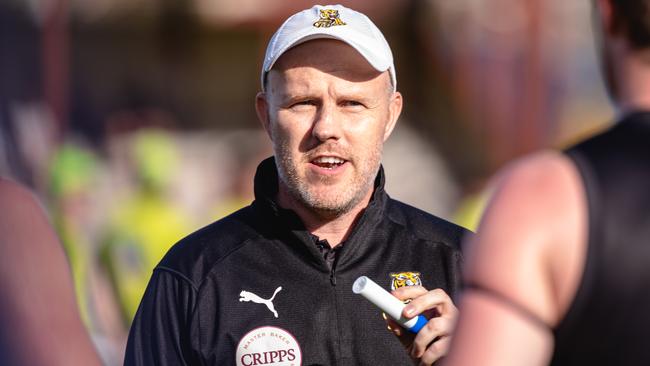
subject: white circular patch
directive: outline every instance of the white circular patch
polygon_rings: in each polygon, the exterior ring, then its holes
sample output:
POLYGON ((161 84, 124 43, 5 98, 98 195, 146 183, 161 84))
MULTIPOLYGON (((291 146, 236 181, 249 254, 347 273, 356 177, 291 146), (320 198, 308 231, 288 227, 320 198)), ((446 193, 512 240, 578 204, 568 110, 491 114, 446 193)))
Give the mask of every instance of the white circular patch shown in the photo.
POLYGON ((287 331, 278 327, 264 326, 253 330, 248 333, 239 341, 236 354, 236 365, 241 366, 271 365, 286 366, 300 366, 302 361, 302 356, 300 347, 296 339, 287 331))

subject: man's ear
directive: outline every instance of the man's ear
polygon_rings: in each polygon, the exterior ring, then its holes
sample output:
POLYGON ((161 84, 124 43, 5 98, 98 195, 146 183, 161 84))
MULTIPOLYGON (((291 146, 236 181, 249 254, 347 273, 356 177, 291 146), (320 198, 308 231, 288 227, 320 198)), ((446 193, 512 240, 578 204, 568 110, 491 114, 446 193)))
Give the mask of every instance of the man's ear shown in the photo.
POLYGON ((264 92, 257 93, 255 102, 256 112, 258 119, 262 125, 262 126, 271 140, 273 139, 270 128, 270 120, 267 96, 264 92))
POLYGON ((391 134, 398 120, 402 110, 403 104, 403 99, 401 93, 397 92, 394 92, 391 97, 389 103, 389 118, 388 122, 385 127, 384 136, 383 140, 386 141, 391 134))

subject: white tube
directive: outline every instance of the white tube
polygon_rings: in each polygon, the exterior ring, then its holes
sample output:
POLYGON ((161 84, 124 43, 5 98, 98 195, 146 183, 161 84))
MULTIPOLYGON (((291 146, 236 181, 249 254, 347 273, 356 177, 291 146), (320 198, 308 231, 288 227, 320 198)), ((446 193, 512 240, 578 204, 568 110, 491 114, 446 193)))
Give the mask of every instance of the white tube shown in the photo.
POLYGON ((353 292, 364 297, 405 328, 416 333, 428 322, 422 314, 410 319, 403 317, 402 312, 406 305, 374 282, 366 276, 360 276, 353 284, 353 292))

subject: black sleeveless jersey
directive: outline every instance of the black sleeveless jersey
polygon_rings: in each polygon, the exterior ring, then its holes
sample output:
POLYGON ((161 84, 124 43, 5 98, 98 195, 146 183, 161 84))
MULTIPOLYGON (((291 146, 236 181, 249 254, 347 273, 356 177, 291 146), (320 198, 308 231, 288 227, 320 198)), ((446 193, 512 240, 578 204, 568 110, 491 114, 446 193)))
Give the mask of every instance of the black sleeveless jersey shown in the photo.
POLYGON ((568 150, 567 154, 576 165, 581 175, 588 200, 589 220, 589 235, 585 266, 582 279, 574 300, 563 320, 555 330, 555 348, 551 365, 650 365, 650 112, 638 112, 629 115, 611 129, 568 150))

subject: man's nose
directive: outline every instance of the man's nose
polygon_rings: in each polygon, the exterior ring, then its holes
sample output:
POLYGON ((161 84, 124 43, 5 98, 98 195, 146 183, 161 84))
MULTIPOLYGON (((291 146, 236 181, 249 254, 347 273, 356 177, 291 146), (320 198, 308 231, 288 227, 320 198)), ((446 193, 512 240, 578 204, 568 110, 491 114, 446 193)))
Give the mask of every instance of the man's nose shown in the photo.
POLYGON ((338 140, 341 136, 342 131, 341 130, 340 118, 337 117, 336 105, 323 104, 319 110, 312 128, 312 135, 317 139, 322 142, 332 139, 338 140))

